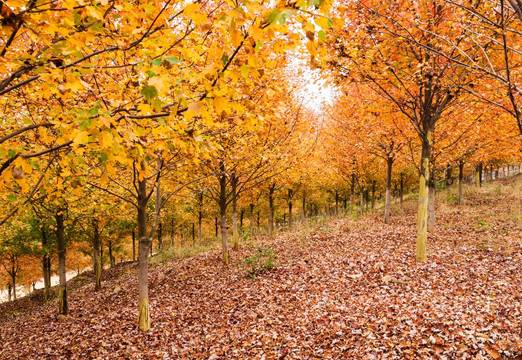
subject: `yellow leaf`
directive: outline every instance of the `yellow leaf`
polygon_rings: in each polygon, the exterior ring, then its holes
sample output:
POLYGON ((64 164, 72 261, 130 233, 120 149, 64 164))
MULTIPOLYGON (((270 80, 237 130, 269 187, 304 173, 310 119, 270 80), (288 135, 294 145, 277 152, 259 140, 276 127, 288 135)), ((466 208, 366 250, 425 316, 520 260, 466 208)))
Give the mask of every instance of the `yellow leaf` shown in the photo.
POLYGON ((322 28, 326 30, 330 28, 329 21, 329 19, 325 17, 315 18, 315 23, 322 28))
POLYGON ((228 105, 228 102, 225 97, 218 96, 214 98, 214 105, 215 111, 217 114, 221 114, 226 109, 228 105))
POLYGON ((102 134, 102 138, 103 146, 105 147, 109 147, 111 146, 113 142, 113 138, 110 132, 108 131, 104 131, 102 134))
POLYGON ((169 82, 168 84, 169 79, 168 75, 163 75, 161 76, 155 76, 149 79, 148 84, 149 85, 154 86, 158 91, 159 92, 164 94, 165 93, 169 90, 169 82))
POLYGON ((87 144, 89 140, 88 135, 89 137, 89 133, 86 131, 80 131, 76 136, 73 141, 74 144, 77 145, 87 144))

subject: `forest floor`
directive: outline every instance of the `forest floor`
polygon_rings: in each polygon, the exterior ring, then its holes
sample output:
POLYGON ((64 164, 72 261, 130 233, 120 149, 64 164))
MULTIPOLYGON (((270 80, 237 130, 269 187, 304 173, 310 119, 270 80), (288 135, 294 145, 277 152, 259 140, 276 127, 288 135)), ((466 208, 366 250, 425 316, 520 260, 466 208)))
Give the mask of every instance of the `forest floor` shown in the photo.
POLYGON ((522 180, 519 176, 518 180, 505 180, 466 190, 466 203, 458 206, 450 193, 439 193, 436 231, 429 235, 427 264, 415 262, 416 206, 412 199, 403 206, 395 205, 391 224, 384 226, 380 210, 355 219, 348 217, 330 220, 327 224, 302 226, 292 232, 282 232, 272 237, 258 236, 254 244, 274 248, 277 264, 275 268, 252 279, 248 275, 242 260, 255 253, 256 248, 246 244, 232 254, 232 265, 222 266, 220 251, 216 250, 179 261, 168 261, 150 268, 150 298, 152 329, 145 334, 137 330, 137 293, 136 264, 128 264, 105 272, 102 292, 94 293, 90 278, 69 288, 70 315, 59 321, 56 316, 57 304, 35 305, 28 299, 0 305, 0 359, 412 359, 522 359, 522 180))

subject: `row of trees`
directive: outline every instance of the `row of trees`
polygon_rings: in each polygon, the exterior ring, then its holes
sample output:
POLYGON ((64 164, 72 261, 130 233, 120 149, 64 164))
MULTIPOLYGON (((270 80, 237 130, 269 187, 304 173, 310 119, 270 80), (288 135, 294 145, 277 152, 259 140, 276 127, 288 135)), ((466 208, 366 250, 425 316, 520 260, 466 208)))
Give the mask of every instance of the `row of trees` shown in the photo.
POLYGON ((18 269, 25 269, 23 254, 36 254, 41 260, 47 297, 53 258, 58 264, 60 314, 67 314, 66 260, 78 268, 86 267, 85 254, 91 255, 96 290, 100 290, 103 255, 115 264, 116 253, 125 250, 138 258, 139 330, 149 330, 148 264, 153 238, 161 249, 166 233, 193 223, 193 237, 202 240, 204 223, 219 229, 224 264, 230 264, 229 234, 234 248, 239 246, 241 219, 248 213, 251 230, 263 217, 271 234, 277 222, 292 224, 298 218, 355 209, 357 201, 361 212, 384 196, 384 222, 390 223, 392 195, 400 198, 420 178, 417 260, 425 263, 427 234, 435 225, 435 188, 443 179, 449 184, 457 171, 462 181, 467 164, 481 168, 520 160, 520 128, 516 83, 518 51, 510 38, 519 34, 517 12, 502 2, 500 7, 436 0, 413 4, 407 1, 348 1, 337 4, 315 0, 292 3, 197 1, 189 4, 178 1, 148 2, 59 0, 50 2, 12 0, 3 3, 0 93, 3 106, 0 145, 0 229, 6 270, 15 289, 18 269), (307 57, 323 78, 334 82, 339 96, 320 114, 305 107, 310 100, 298 90, 293 58, 297 52, 307 57), (508 88, 508 96, 500 95, 499 83, 508 88))

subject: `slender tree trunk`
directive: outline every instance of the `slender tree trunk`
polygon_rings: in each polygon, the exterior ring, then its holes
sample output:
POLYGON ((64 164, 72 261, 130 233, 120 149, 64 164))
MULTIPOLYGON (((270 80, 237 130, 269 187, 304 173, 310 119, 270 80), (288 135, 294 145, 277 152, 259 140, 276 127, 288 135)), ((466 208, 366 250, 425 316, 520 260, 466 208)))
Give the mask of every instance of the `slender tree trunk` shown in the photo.
POLYGON ((462 161, 459 162, 459 166, 458 191, 458 203, 461 204, 463 200, 463 174, 464 162, 462 161))
POLYGON ((113 252, 112 244, 112 240, 109 240, 108 243, 108 249, 110 264, 110 265, 112 269, 115 265, 115 258, 113 252))
POLYGON ((16 268, 16 264, 15 266, 16 261, 14 258, 11 269, 10 274, 12 280, 13 298, 15 300, 17 300, 16 285, 16 272, 17 274, 16 268))
POLYGON ((254 229, 254 204, 251 204, 249 205, 250 209, 250 234, 253 235, 254 229))
POLYGON ((136 245, 135 232, 133 229, 132 234, 132 252, 133 262, 137 261, 136 260, 136 245))
POLYGON ((222 163, 220 167, 221 173, 219 178, 220 188, 220 196, 219 200, 220 212, 221 232, 222 246, 223 261, 225 265, 228 265, 230 261, 229 258, 229 254, 227 234, 227 220, 226 216, 227 206, 227 199, 226 192, 227 180, 224 166, 222 163))
POLYGON ((59 210, 55 215, 56 225, 57 249, 59 265, 59 314, 64 315, 68 314, 67 292, 66 285, 66 253, 64 233, 65 226, 64 225, 64 219, 63 210, 59 210))
POLYGON ((257 214, 257 233, 260 233, 260 211, 258 211, 257 214))
POLYGON ((431 131, 427 131, 422 143, 420 171, 419 190, 418 224, 418 234, 416 248, 416 260, 420 262, 426 262, 427 260, 426 248, 427 240, 427 232, 429 193, 430 165, 431 145, 431 131))
POLYGON ((163 250, 163 246, 162 229, 162 224, 160 221, 158 229, 158 248, 159 250, 163 250))
POLYGON ((404 189, 404 176, 401 172, 400 177, 400 186, 399 191, 400 201, 401 207, 403 203, 404 189))
POLYGON ((195 223, 192 223, 192 241, 194 247, 195 245, 195 223))
POLYGON ((476 169, 476 174, 477 178, 476 179, 476 183, 477 187, 481 187, 482 183, 482 168, 483 166, 481 161, 477 166, 476 169))
POLYGON ((8 282, 7 287, 8 285, 8 301, 10 302, 12 299, 12 286, 11 282, 8 282))
POLYGON ((51 278, 50 271, 51 273, 50 258, 48 252, 48 242, 47 233, 42 225, 41 231, 42 235, 42 248, 44 252, 42 259, 43 276, 44 286, 44 302, 49 300, 50 296, 51 278))
POLYGON ((141 169, 142 172, 141 177, 142 179, 138 181, 137 217, 138 227, 139 251, 138 255, 139 259, 138 272, 139 309, 139 315, 138 322, 139 330, 145 332, 150 329, 149 300, 148 287, 148 255, 151 248, 152 242, 147 233, 147 204, 148 200, 147 195, 147 179, 145 175, 145 163, 141 162, 141 169))
POLYGON ((371 194, 371 209, 373 210, 375 206, 375 193, 376 181, 374 180, 372 181, 371 194))
POLYGON ((361 187, 360 192, 360 214, 362 215, 364 212, 364 190, 365 192, 364 188, 361 187))
POLYGON ((101 268, 100 245, 100 236, 98 222, 95 218, 92 222, 93 226, 93 265, 94 277, 95 291, 101 291, 101 274, 102 268, 101 268))
MULTIPOLYGON (((392 157, 388 157, 387 160, 387 169, 386 182, 385 205, 384 220, 385 224, 388 224, 390 219, 391 203, 391 193, 392 171, 394 159, 392 157)), ((401 197, 401 203, 402 201, 402 195, 401 197)), ((402 182, 402 178, 401 176, 401 180, 402 182)))
POLYGON ((233 250, 237 251, 239 248, 239 237, 238 230, 237 197, 238 197, 237 190, 238 180, 236 174, 232 174, 231 178, 232 198, 232 219, 233 241, 233 250))
POLYGON ((449 164, 446 168, 445 177, 445 186, 448 187, 452 185, 452 174, 453 170, 451 166, 449 164))
POLYGON ((198 214, 198 243, 201 244, 202 238, 202 224, 203 214, 201 210, 200 210, 198 214))
POLYGON ((431 177, 431 178, 429 182, 429 191, 428 198, 429 196, 428 202, 429 200, 428 209, 428 226, 427 231, 429 232, 433 232, 435 227, 435 197, 436 193, 435 180, 432 172, 431 177))
POLYGON ((219 218, 215 217, 215 237, 218 238, 218 219, 219 218))
POLYGON ((355 174, 353 174, 351 175, 350 198, 350 208, 351 212, 354 212, 354 203, 355 185, 355 174))
POLYGON ((243 228, 244 218, 245 210, 243 207, 240 212, 240 217, 239 215, 240 220, 239 223, 239 227, 238 231, 240 236, 243 236, 243 228))
MULTIPOLYGON (((269 221, 268 219, 269 234, 272 234, 274 229, 274 201, 275 185, 273 182, 269 187, 269 221)), ((252 212, 252 207, 251 209, 251 214, 252 212)))
POLYGON ((339 214, 339 195, 338 190, 335 190, 335 214, 333 214, 337 217, 339 214))

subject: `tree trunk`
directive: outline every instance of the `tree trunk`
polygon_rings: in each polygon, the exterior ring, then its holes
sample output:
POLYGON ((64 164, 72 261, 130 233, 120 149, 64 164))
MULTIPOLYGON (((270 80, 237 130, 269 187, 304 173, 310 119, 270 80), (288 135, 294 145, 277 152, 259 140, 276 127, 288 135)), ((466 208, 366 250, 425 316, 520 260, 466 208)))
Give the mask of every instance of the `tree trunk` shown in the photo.
POLYGON ((254 204, 251 204, 249 205, 250 209, 250 235, 252 236, 254 232, 254 204))
POLYGON ((16 272, 16 267, 15 262, 16 264, 16 259, 13 258, 12 269, 11 267, 10 275, 12 280, 13 298, 15 300, 17 300, 16 285, 16 276, 17 270, 16 272))
POLYGON ((431 141, 431 131, 427 131, 425 137, 422 142, 421 159, 420 169, 419 192, 418 219, 418 234, 416 248, 416 260, 420 262, 427 262, 427 256, 426 252, 427 234, 428 208, 430 169, 431 141))
POLYGON ((219 218, 215 217, 215 237, 218 238, 218 219, 219 218))
POLYGON ((338 190, 335 190, 335 214, 333 214, 337 217, 339 213, 339 197, 338 190))
POLYGON ((133 229, 132 234, 132 254, 133 262, 137 261, 136 260, 136 253, 135 236, 135 232, 133 229))
MULTIPOLYGON (((392 171, 394 159, 392 157, 388 157, 387 160, 387 167, 386 184, 385 203, 384 220, 385 224, 388 224, 390 219, 391 203, 391 191, 392 171)), ((401 175, 401 182, 402 180, 402 173, 401 175)), ((401 197, 401 204, 402 202, 402 195, 401 197)), ((401 184, 402 186, 402 181, 401 184)))
POLYGON ((258 211, 257 214, 257 233, 260 233, 260 211, 258 211))
POLYGON ((477 187, 481 187, 482 183, 482 162, 481 162, 477 165, 476 170, 476 185, 477 187))
POLYGON ((448 187, 452 185, 452 166, 448 165, 446 168, 445 175, 445 186, 448 187))
POLYGON ((192 243, 194 247, 195 245, 195 223, 192 223, 192 243))
POLYGON ((362 215, 364 212, 364 190, 365 192, 364 188, 361 187, 360 192, 360 214, 362 215))
MULTIPOLYGON (((269 234, 272 234, 274 229, 274 201, 275 185, 276 184, 272 183, 269 188, 269 221, 268 219, 269 234)), ((252 208, 251 211, 252 213, 252 208)))
POLYGON ((220 199, 219 197, 220 215, 221 231, 222 249, 223 261, 225 265, 228 265, 230 261, 229 258, 229 254, 227 234, 227 220, 226 216, 227 206, 227 199, 226 192, 227 180, 223 163, 221 166, 221 173, 219 178, 220 188, 220 199))
POLYGON ((64 219, 63 210, 58 210, 55 216, 56 222, 56 227, 57 249, 59 265, 59 314, 64 315, 68 314, 67 294, 66 283, 66 253, 64 233, 64 219))
POLYGON ((50 296, 51 278, 51 265, 47 247, 48 243, 47 233, 45 231, 43 225, 41 229, 42 237, 42 248, 44 252, 42 259, 43 278, 44 286, 44 293, 43 297, 45 301, 49 300, 50 296))
POLYGON ((429 232, 433 232, 435 227, 435 197, 436 193, 435 180, 432 173, 431 178, 429 182, 429 186, 428 203, 429 201, 428 210, 428 224, 427 231, 429 232))
POLYGON ((288 189, 288 208, 289 212, 288 219, 288 227, 291 228, 292 224, 292 212, 293 202, 292 204, 293 191, 292 189, 288 189))
POLYGON ((141 172, 140 176, 142 179, 138 181, 137 217, 138 227, 139 250, 138 280, 139 302, 139 312, 138 325, 140 331, 147 332, 150 328, 149 302, 148 289, 148 255, 151 248, 152 242, 147 233, 147 204, 148 200, 147 195, 147 182, 145 174, 145 163, 141 162, 141 172))
POLYGON ((100 236, 98 222, 96 219, 93 219, 93 265, 94 277, 95 291, 101 291, 101 270, 102 270, 101 266, 100 243, 100 236))
POLYGON ((400 202, 401 206, 403 204, 404 188, 404 176, 401 172, 400 177, 400 186, 399 190, 400 202))
POLYGON ((12 299, 12 286, 11 282, 8 282, 7 287, 8 285, 8 301, 10 302, 12 299))
POLYGON ((113 252, 112 240, 109 240, 108 243, 108 251, 110 263, 111 268, 113 268, 115 265, 115 258, 113 252))
POLYGON ((374 180, 372 181, 371 194, 371 209, 373 210, 375 206, 375 193, 376 181, 374 180))
POLYGON ((238 180, 236 174, 232 174, 231 178, 232 202, 232 219, 233 241, 233 250, 237 251, 239 248, 239 237, 238 230, 237 197, 238 197, 237 190, 238 180))
POLYGON ((161 250, 163 249, 163 245, 162 230, 162 223, 159 223, 158 232, 158 249, 161 250))
POLYGON ((198 243, 201 244, 202 238, 202 224, 203 214, 201 210, 200 210, 198 214, 198 243))
POLYGON ((244 218, 245 210, 243 207, 240 212, 240 217, 239 215, 240 220, 239 223, 239 227, 238 231, 240 236, 243 236, 243 230, 244 218))
POLYGON ((459 169, 458 188, 458 203, 461 204, 463 200, 463 173, 464 163, 465 162, 461 161, 459 163, 459 169))
POLYGON ((350 195, 350 208, 351 212, 354 212, 354 202, 355 184, 355 174, 352 174, 351 178, 350 195))

